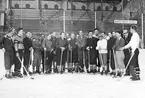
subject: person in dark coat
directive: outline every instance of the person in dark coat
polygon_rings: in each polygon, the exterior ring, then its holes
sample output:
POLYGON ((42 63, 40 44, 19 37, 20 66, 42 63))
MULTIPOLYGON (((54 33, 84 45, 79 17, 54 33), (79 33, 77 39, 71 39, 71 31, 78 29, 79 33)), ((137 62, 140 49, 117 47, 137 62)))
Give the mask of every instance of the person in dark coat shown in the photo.
MULTIPOLYGON (((100 51, 96 50, 96 56, 94 57, 97 57, 93 59, 96 59, 97 63, 96 61, 96 65, 97 69, 96 67, 96 72, 100 73, 100 68, 101 66, 99 58, 99 52, 100 51)), ((95 38, 95 44, 96 46, 99 40, 98 36, 99 34, 99 30, 97 28, 95 29, 94 30, 93 38, 95 38)))
POLYGON ((19 28, 17 32, 18 33, 15 37, 14 40, 14 44, 15 54, 14 52, 15 56, 15 59, 14 57, 15 63, 14 61, 15 65, 13 77, 14 76, 22 78, 23 76, 20 69, 21 69, 22 65, 20 64, 22 64, 21 60, 22 62, 24 51, 23 37, 24 33, 23 28, 19 28))
MULTIPOLYGON (((45 66, 46 64, 44 59, 46 56, 46 54, 43 48, 41 52, 42 58, 42 71, 44 74, 45 70, 45 66)), ((40 37, 40 39, 41 45, 43 41, 45 37, 46 36, 42 34, 40 37)))
POLYGON ((115 33, 114 32, 113 33, 108 33, 108 37, 109 37, 108 41, 107 41, 107 49, 108 49, 108 65, 109 65, 109 67, 111 67, 112 70, 112 72, 110 73, 110 75, 115 75, 116 73, 115 73, 115 62, 114 62, 114 53, 113 53, 113 47, 115 45, 115 42, 116 42, 116 37, 115 37, 115 33), (113 33, 114 33, 114 34, 113 33))
POLYGON ((41 73, 40 68, 42 57, 42 53, 41 40, 37 37, 33 40, 32 44, 34 51, 33 56, 34 54, 33 68, 33 72, 36 73, 40 74, 41 73), (36 72, 35 70, 36 67, 36 72))
POLYGON ((50 35, 52 35, 51 39, 52 41, 52 46, 53 50, 52 55, 53 53, 53 58, 52 62, 53 64, 53 72, 56 73, 58 72, 56 64, 57 59, 56 50, 56 42, 58 38, 56 35, 56 32, 54 32, 50 35))
POLYGON ((69 67, 68 65, 69 69, 68 72, 72 72, 74 69, 77 73, 78 71, 78 51, 76 41, 75 34, 73 33, 72 32, 71 37, 68 41, 69 57, 69 67), (74 68, 73 70, 73 66, 74 64, 74 68))
POLYGON ((79 35, 77 39, 78 53, 79 69, 80 72, 84 72, 84 66, 86 66, 86 64, 84 63, 86 63, 85 59, 86 61, 85 55, 85 51, 86 51, 85 47, 86 43, 86 38, 84 36, 82 31, 79 31, 79 35))
MULTIPOLYGON (((129 42, 131 38, 132 34, 126 29, 124 31, 123 29, 123 34, 125 42, 125 44, 126 46, 129 42)), ((124 49, 124 50, 125 59, 124 57, 125 68, 128 62, 130 57, 131 49, 129 47, 128 49, 124 49)), ((129 66, 126 71, 126 74, 124 75, 129 76, 130 74, 129 66)))
POLYGON ((52 44, 51 35, 49 35, 43 40, 42 45, 42 46, 46 54, 45 60, 46 64, 44 67, 45 67, 45 71, 47 71, 44 73, 48 74, 52 72, 52 65, 53 55, 53 51, 52 44))
POLYGON ((60 38, 57 39, 56 44, 56 50, 57 60, 56 64, 59 72, 62 73, 66 72, 65 71, 65 65, 67 58, 67 45, 68 47, 67 39, 65 37, 65 33, 62 33, 60 38))
POLYGON ((12 78, 11 66, 14 64, 14 45, 12 39, 12 37, 14 33, 15 32, 11 31, 4 37, 3 42, 3 48, 5 49, 4 56, 4 61, 6 73, 5 76, 7 78, 12 78))
MULTIPOLYGON (((24 49, 24 65, 27 71, 29 72, 30 61, 31 57, 30 56, 32 55, 30 55, 32 48, 32 39, 31 41, 32 33, 31 32, 27 32, 26 35, 27 36, 23 39, 24 49)), ((24 71, 25 76, 26 74, 25 69, 24 71)))
POLYGON ((97 44, 96 43, 96 39, 97 38, 93 37, 93 31, 89 31, 88 37, 86 41, 86 47, 87 51, 86 52, 88 65, 89 67, 88 71, 92 73, 95 73, 96 71, 96 63, 97 65, 96 56, 97 52, 95 48, 96 48, 97 44))

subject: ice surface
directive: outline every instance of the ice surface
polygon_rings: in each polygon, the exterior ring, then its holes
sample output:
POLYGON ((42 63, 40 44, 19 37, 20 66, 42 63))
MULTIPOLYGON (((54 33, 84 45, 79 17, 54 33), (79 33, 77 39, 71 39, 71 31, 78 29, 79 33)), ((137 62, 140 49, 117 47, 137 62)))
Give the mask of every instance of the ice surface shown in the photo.
POLYGON ((61 74, 41 75, 34 75, 35 79, 33 80, 29 79, 28 77, 21 79, 14 79, 10 80, 6 79, 0 81, 0 98, 145 98, 145 60, 144 58, 145 54, 145 50, 140 50, 139 60, 141 69, 141 81, 131 81, 130 82, 129 77, 125 77, 121 80, 119 81, 109 76, 94 75, 82 74, 68 74, 68 73, 61 75, 61 74))

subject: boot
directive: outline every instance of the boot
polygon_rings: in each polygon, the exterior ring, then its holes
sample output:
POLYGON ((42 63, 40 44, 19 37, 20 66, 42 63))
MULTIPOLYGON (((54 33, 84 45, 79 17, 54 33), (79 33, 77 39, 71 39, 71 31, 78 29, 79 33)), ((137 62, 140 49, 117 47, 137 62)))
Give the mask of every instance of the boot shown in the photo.
POLYGON ((39 69, 41 68, 38 66, 36 66, 36 73, 40 74, 41 73, 39 69))
POLYGON ((69 63, 69 71, 68 69, 69 73, 71 73, 73 72, 73 64, 71 63, 69 63))
POLYGON ((34 65, 32 69, 34 71, 31 73, 35 74, 35 67, 34 65))
POLYGON ((97 72, 96 67, 96 65, 93 65, 93 73, 95 74, 97 72))
POLYGON ((70 68, 71 64, 69 62, 68 65, 68 72, 70 73, 71 72, 70 68))
POLYGON ((100 67, 98 67, 97 72, 98 73, 100 73, 100 67))
POLYGON ((105 68, 103 68, 101 72, 101 75, 105 74, 105 68))
POLYGON ((5 77, 9 79, 13 78, 12 74, 10 70, 7 70, 5 76, 5 77))
POLYGON ((19 72, 21 71, 14 71, 16 72, 12 73, 12 76, 16 77, 23 78, 23 75, 19 72))
POLYGON ((53 65, 53 72, 56 73, 57 73, 57 66, 55 65, 53 65))
POLYGON ((137 81, 140 80, 140 77, 138 76, 134 77, 129 78, 133 81, 137 81))
POLYGON ((74 71, 78 73, 78 63, 75 63, 74 71))
POLYGON ((54 66, 54 70, 53 68, 54 72, 54 73, 58 73, 58 67, 57 66, 59 65, 54 66))
POLYGON ((61 72, 61 68, 60 65, 57 65, 57 70, 59 74, 61 72))
POLYGON ((62 75, 65 71, 65 69, 64 65, 61 65, 60 72, 62 75))
POLYGON ((89 65, 90 69, 90 71, 89 69, 90 73, 93 73, 93 65, 89 65))

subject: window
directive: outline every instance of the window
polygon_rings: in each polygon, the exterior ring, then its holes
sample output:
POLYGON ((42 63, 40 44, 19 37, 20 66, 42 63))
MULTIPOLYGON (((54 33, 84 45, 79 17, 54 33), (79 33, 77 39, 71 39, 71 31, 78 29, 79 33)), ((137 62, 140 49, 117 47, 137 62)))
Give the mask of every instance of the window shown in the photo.
POLYGON ((17 10, 19 8, 19 4, 15 4, 14 6, 17 10))
POLYGON ((86 8, 84 4, 81 8, 82 10, 86 10, 86 8))
POLYGON ((76 6, 74 5, 72 5, 72 9, 75 10, 76 8, 76 6))
POLYGON ((58 5, 56 5, 58 4, 54 5, 54 9, 58 10, 56 9, 58 9, 58 5))
POLYGON ((107 5, 105 8, 106 11, 109 11, 109 7, 107 5))
POLYGON ((113 7, 113 11, 117 11, 117 7, 113 7))
POLYGON ((48 5, 46 3, 44 6, 44 9, 48 9, 48 5))
POLYGON ((26 9, 30 9, 30 4, 26 4, 25 7, 26 9))
POLYGON ((99 11, 101 11, 102 7, 101 9, 101 6, 98 6, 97 9, 99 11))

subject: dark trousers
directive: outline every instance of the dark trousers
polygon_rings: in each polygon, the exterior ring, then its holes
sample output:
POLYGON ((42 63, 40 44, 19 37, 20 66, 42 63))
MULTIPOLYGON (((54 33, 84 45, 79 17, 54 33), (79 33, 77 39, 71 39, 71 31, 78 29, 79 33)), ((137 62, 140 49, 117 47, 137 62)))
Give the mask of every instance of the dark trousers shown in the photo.
POLYGON ((79 70, 83 70, 84 69, 84 65, 85 61, 84 62, 85 57, 85 53, 83 48, 78 48, 78 56, 79 66, 79 70))
POLYGON ((14 62, 14 53, 13 55, 14 52, 12 51, 8 52, 10 51, 6 51, 4 54, 4 58, 5 68, 6 70, 10 70, 12 65, 14 62))
POLYGON ((87 54, 88 57, 87 57, 89 61, 90 64, 92 65, 96 65, 97 63, 96 58, 97 54, 96 56, 96 50, 95 49, 91 49, 88 51, 87 52, 88 56, 87 54))
POLYGON ((67 59, 67 50, 61 51, 61 49, 57 49, 56 52, 57 59, 56 64, 59 65, 63 65, 64 66, 67 59), (61 56, 62 56, 62 57, 61 58, 61 56), (61 62, 60 63, 60 61, 61 61, 61 62))
POLYGON ((86 67, 87 71, 89 67, 88 58, 88 51, 83 48, 78 48, 78 59, 79 67, 79 71, 82 72, 84 71, 84 67, 86 67))
POLYGON ((109 50, 108 53, 108 64, 109 66, 107 67, 111 67, 112 70, 115 70, 115 66, 114 55, 115 55, 113 51, 114 50, 109 50))
MULTIPOLYGON (((124 54, 125 56, 124 61, 125 67, 126 67, 131 55, 130 56, 130 52, 128 50, 124 50, 124 54)), ((129 71, 130 67, 129 69, 130 66, 128 66, 128 68, 126 70, 126 74, 129 75, 130 75, 130 69, 129 71)))
POLYGON ((30 51, 26 52, 25 50, 24 52, 24 65, 27 71, 28 71, 30 62, 30 51))
POLYGON ((38 50, 35 51, 34 49, 34 55, 33 68, 37 67, 36 68, 36 71, 39 72, 40 72, 40 68, 42 56, 41 51, 36 51, 38 50))
POLYGON ((18 50, 20 61, 16 55, 15 53, 15 64, 14 62, 15 66, 14 71, 16 72, 20 72, 21 66, 21 61, 20 60, 22 60, 23 56, 24 52, 23 54, 23 49, 20 49, 18 50))
POLYGON ((45 68, 44 69, 45 64, 44 57, 45 59, 46 55, 46 54, 44 50, 41 52, 42 60, 42 66, 43 66, 42 70, 44 74, 45 68))
POLYGON ((51 70, 52 66, 53 54, 52 52, 48 51, 46 51, 46 56, 45 60, 46 64, 45 67, 46 71, 51 72, 52 68, 51 70))
POLYGON ((140 73, 140 69, 138 61, 139 50, 137 49, 136 49, 133 56, 129 65, 130 67, 129 66, 130 70, 130 73, 132 77, 139 77, 140 73))
POLYGON ((99 52, 100 51, 96 50, 96 58, 97 62, 96 65, 97 67, 101 67, 100 61, 99 58, 99 52))
POLYGON ((78 52, 77 48, 75 49, 69 50, 69 61, 67 62, 72 63, 78 63, 78 52))

